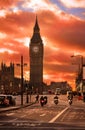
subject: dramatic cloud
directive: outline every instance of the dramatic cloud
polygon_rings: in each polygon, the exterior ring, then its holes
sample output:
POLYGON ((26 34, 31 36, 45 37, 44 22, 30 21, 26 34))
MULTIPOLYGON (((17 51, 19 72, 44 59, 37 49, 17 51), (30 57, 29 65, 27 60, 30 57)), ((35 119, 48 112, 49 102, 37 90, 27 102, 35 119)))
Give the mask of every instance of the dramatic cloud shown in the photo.
POLYGON ((59 8, 58 7, 51 3, 50 2, 49 0, 41 0, 37 2, 37 0, 29 0, 31 1, 27 1, 23 3, 22 7, 24 8, 28 8, 29 11, 34 11, 32 12, 43 10, 48 10, 55 11, 59 8))
POLYGON ((70 8, 74 7, 77 8, 82 8, 80 7, 85 8, 85 0, 60 0, 64 5, 70 8))
POLYGON ((84 39, 85 34, 85 30, 84 32, 85 26, 85 21, 80 20, 73 18, 73 17, 68 20, 62 19, 63 20, 59 19, 59 17, 55 15, 54 15, 50 12, 46 12, 41 14, 44 18, 44 23, 42 18, 40 21, 42 21, 42 23, 40 22, 41 23, 43 27, 42 28, 41 27, 42 31, 47 38, 50 39, 49 42, 54 44, 52 45, 55 46, 59 48, 61 48, 61 47, 65 49, 65 50, 69 50, 70 52, 71 48, 75 50, 77 49, 78 50, 84 50, 85 42, 85 37, 84 39), (50 29, 52 33, 49 33, 49 31, 50 29), (46 17, 45 13, 48 14, 46 17), (47 27, 48 25, 48 29, 47 27))
POLYGON ((7 8, 11 6, 15 5, 16 1, 17 0, 0 0, 0 8, 2 9, 3 8, 7 8))
MULTIPOLYGON (((39 28, 40 26, 40 34, 43 41, 44 47, 44 82, 48 83, 51 81, 56 81, 54 82, 61 81, 67 81, 72 85, 73 85, 75 78, 76 72, 78 72, 78 64, 76 65, 72 65, 72 60, 71 55, 75 54, 76 53, 85 56, 85 20, 81 19, 81 17, 77 17, 73 12, 69 13, 63 10, 63 8, 56 3, 56 4, 51 1, 53 0, 40 0, 38 3, 37 0, 22 0, 18 1, 14 0, 13 1, 9 0, 5 1, 1 0, 0 3, 0 55, 0 62, 5 61, 8 65, 12 60, 15 64, 18 62, 20 62, 20 58, 23 53, 24 60, 28 65, 24 70, 25 78, 29 79, 29 47, 30 40, 33 34, 33 29, 35 22, 36 15, 37 13, 39 28)), ((69 8, 84 8, 85 6, 85 2, 84 0, 78 1, 80 0, 69 0, 63 1, 65 0, 60 0, 64 5, 65 6, 69 8)), ((15 74, 18 73, 17 68, 16 66, 15 74)))

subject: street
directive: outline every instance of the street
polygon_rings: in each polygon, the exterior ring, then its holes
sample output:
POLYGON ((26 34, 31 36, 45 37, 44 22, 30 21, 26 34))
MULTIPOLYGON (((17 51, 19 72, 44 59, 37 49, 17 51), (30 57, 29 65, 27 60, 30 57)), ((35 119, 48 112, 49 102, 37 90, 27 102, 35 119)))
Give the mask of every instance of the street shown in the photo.
POLYGON ((56 106, 56 104, 54 104, 53 99, 54 95, 47 95, 48 99, 48 103, 42 107, 41 107, 40 103, 37 103, 27 107, 16 110, 4 112, 5 113, 0 113, 0 129, 14 129, 21 129, 19 128, 26 129, 28 128, 33 129, 45 129, 56 129, 58 128, 60 130, 70 129, 70 130, 74 129, 78 130, 79 129, 85 129, 85 103, 82 101, 77 99, 77 97, 74 97, 73 102, 73 103, 70 107, 68 103, 67 96, 65 95, 59 95, 59 102, 56 106))

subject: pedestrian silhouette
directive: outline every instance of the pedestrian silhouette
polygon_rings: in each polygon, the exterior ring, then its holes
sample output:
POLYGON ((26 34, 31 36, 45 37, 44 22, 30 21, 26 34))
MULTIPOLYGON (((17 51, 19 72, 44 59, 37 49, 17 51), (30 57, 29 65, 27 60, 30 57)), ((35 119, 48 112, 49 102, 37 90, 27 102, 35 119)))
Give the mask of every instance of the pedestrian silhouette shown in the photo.
POLYGON ((39 94, 36 94, 38 95, 34 98, 36 98, 36 102, 39 102, 39 94))

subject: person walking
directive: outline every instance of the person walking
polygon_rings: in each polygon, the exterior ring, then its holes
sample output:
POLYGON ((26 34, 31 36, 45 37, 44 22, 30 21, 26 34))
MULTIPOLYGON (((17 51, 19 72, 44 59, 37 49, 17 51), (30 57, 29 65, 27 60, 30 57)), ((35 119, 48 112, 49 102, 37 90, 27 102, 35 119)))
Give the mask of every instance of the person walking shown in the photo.
POLYGON ((36 94, 38 95, 34 98, 36 98, 36 102, 39 102, 39 94, 36 94))

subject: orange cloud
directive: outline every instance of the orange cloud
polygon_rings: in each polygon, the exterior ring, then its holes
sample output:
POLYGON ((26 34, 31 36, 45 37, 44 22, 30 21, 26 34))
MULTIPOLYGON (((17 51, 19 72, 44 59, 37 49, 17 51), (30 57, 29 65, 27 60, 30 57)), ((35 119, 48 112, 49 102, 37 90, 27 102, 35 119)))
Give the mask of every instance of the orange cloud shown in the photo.
MULTIPOLYGON (((40 29, 40 33, 43 40, 44 45, 44 81, 48 82, 49 81, 59 81, 66 80, 70 82, 74 79, 75 79, 75 73, 78 69, 78 67, 76 64, 75 66, 71 65, 71 58, 70 56, 76 51, 80 52, 80 53, 85 55, 84 51, 85 45, 85 22, 78 18, 72 15, 67 14, 63 12, 54 6, 53 6, 52 10, 47 10, 43 8, 43 10, 39 9, 38 9, 36 13, 38 17, 38 21, 40 29)), ((24 57, 24 62, 28 63, 28 68, 26 69, 26 73, 29 74, 29 42, 28 45, 25 40, 26 38, 31 39, 33 33, 33 29, 35 22, 35 17, 36 17, 34 12, 29 12, 25 11, 17 10, 17 14, 12 11, 8 13, 6 13, 5 17, 0 17, 0 50, 1 48, 0 55, 0 63, 2 60, 8 63, 8 62, 12 61, 16 63, 19 62, 20 64, 20 57, 22 53, 24 57), (4 50, 3 52, 2 54, 2 50, 4 50)), ((16 5, 14 4, 16 3, 10 3, 10 0, 6 6, 5 3, 2 3, 2 6, 9 8, 12 4, 16 5)), ((46 2, 50 4, 48 0, 46 2)), ((28 74, 28 79, 29 77, 29 75, 28 74)), ((26 6, 28 5, 23 5, 26 6)))
POLYGON ((49 41, 55 44, 52 44, 56 46, 56 47, 60 47, 61 49, 61 47, 67 50, 67 49, 70 50, 71 48, 75 50, 75 49, 80 50, 84 50, 85 43, 85 39, 84 37, 85 33, 84 28, 85 30, 85 21, 79 20, 74 18, 73 20, 73 18, 67 21, 68 20, 59 19, 58 16, 57 16, 53 14, 51 13, 53 12, 47 12, 48 15, 44 15, 46 14, 42 12, 40 21, 42 21, 44 22, 40 22, 42 31, 42 36, 43 34, 49 39, 50 39, 49 41), (42 16, 43 14, 44 20, 45 21, 43 21, 42 16), (49 31, 50 29, 52 33, 49 33, 49 31))
POLYGON ((12 0, 0 0, 0 7, 1 9, 9 6, 14 4, 15 2, 15 0, 10 1, 12 0))

